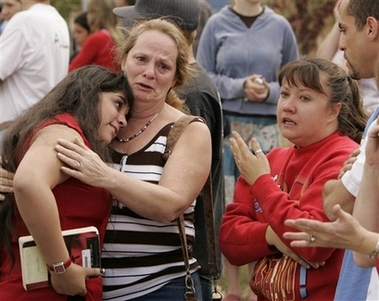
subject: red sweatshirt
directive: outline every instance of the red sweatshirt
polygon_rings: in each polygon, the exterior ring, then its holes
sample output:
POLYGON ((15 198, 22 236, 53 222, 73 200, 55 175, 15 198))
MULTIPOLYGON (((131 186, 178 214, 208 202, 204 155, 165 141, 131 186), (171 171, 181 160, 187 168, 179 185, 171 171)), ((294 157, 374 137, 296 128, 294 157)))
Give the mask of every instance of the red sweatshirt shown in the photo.
POLYGON ((300 300, 305 297, 308 301, 333 300, 343 255, 343 250, 324 248, 291 248, 299 255, 309 262, 325 262, 325 266, 315 269, 305 269, 288 257, 283 257, 281 253, 274 247, 269 248, 265 238, 266 229, 269 225, 289 248, 290 241, 283 238, 283 232, 295 230, 284 226, 285 219, 306 218, 320 220, 328 220, 323 211, 322 196, 322 190, 325 182, 331 179, 336 179, 343 164, 348 157, 358 146, 354 141, 338 133, 334 133, 325 139, 312 145, 302 148, 291 147, 274 149, 267 155, 271 169, 271 175, 266 174, 259 177, 253 185, 249 186, 242 177, 238 179, 235 190, 234 203, 227 206, 220 230, 219 243, 222 252, 233 265, 242 265, 258 261, 255 268, 257 273, 255 280, 257 284, 250 283, 259 300, 300 300), (269 281, 265 283, 259 280, 265 277, 269 281), (273 258, 281 258, 280 262, 276 262, 273 258))
POLYGON ((117 72, 121 70, 121 66, 116 62, 116 45, 114 41, 108 31, 103 29, 90 35, 85 42, 82 48, 75 58, 72 61, 69 66, 69 71, 71 71, 87 65, 95 65, 102 66, 109 69, 109 70, 117 72))

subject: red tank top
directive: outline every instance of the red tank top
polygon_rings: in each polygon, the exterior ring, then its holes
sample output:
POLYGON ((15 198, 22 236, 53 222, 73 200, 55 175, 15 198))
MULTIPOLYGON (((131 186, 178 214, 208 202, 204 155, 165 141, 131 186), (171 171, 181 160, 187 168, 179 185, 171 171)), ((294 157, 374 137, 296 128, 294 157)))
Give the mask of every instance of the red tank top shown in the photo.
MULTIPOLYGON (((111 200, 110 195, 106 190, 87 185, 74 178, 69 178, 68 180, 58 185, 52 190, 57 202, 62 230, 91 226, 97 227, 99 231, 102 245, 104 238, 107 222, 111 207, 111 200)), ((17 235, 12 242, 12 247, 15 258, 15 266, 11 270, 11 261, 9 256, 5 251, 0 251, 0 300, 67 300, 67 296, 57 294, 52 287, 25 291, 22 285, 18 243, 18 236, 30 235, 18 212, 17 211, 16 216, 15 224, 17 235)), ((52 124, 60 124, 65 125, 77 131, 81 136, 88 147, 89 143, 75 119, 70 114, 62 114, 41 124, 25 143, 26 149, 33 136, 38 130, 52 124)), ((88 292, 85 300, 102 300, 102 282, 100 278, 87 280, 87 288, 88 292)))

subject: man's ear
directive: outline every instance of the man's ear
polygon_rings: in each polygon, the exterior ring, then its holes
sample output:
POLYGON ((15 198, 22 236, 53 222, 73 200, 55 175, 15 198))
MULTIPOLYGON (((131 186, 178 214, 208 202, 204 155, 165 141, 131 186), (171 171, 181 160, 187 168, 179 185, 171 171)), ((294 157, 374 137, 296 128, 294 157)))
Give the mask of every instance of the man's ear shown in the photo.
POLYGON ((376 20, 373 16, 372 18, 371 16, 366 19, 367 31, 368 36, 370 40, 374 40, 378 38, 379 34, 379 20, 376 20))

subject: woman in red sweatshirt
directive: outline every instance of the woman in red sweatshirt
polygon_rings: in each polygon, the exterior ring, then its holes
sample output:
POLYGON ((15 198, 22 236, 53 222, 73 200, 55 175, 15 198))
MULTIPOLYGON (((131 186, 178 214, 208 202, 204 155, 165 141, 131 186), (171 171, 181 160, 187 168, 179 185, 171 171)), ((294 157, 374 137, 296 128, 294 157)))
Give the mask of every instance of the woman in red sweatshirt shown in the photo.
POLYGON ((95 65, 102 66, 112 71, 117 72, 122 70, 117 59, 117 42, 122 37, 120 32, 117 29, 117 17, 113 14, 112 9, 116 6, 112 0, 104 0, 100 1, 92 0, 88 4, 87 20, 91 30, 91 34, 85 41, 80 52, 78 54, 70 63, 69 67, 69 71, 71 71, 87 65, 95 65))
POLYGON ((306 218, 327 221, 322 203, 322 188, 326 181, 337 177, 341 167, 352 151, 357 148, 366 120, 357 85, 341 68, 326 60, 305 58, 285 65, 279 73, 281 92, 277 108, 277 119, 282 135, 292 143, 290 147, 273 149, 266 157, 254 137, 251 143, 252 153, 248 148, 238 133, 234 132, 230 141, 233 154, 241 174, 235 189, 234 202, 227 207, 220 230, 219 244, 223 253, 232 264, 239 265, 257 262, 249 284, 259 300, 299 300, 306 297, 308 301, 333 300, 343 254, 343 250, 318 248, 291 248, 289 240, 282 239, 283 233, 291 229, 283 224, 286 219, 306 218))

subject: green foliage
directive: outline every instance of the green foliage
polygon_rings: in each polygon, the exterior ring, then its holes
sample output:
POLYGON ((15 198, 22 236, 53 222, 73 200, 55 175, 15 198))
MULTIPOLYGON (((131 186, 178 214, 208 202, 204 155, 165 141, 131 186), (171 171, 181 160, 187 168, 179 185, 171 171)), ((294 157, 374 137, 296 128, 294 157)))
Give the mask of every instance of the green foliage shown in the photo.
POLYGON ((316 50, 319 36, 324 32, 325 28, 329 28, 334 21, 333 9, 336 3, 336 0, 264 0, 263 2, 280 14, 282 14, 291 24, 298 42, 300 54, 310 54, 316 50))
POLYGON ((76 10, 81 7, 81 4, 82 0, 51 0, 51 5, 55 7, 64 18, 68 21, 69 19, 70 13, 73 9, 76 10))

